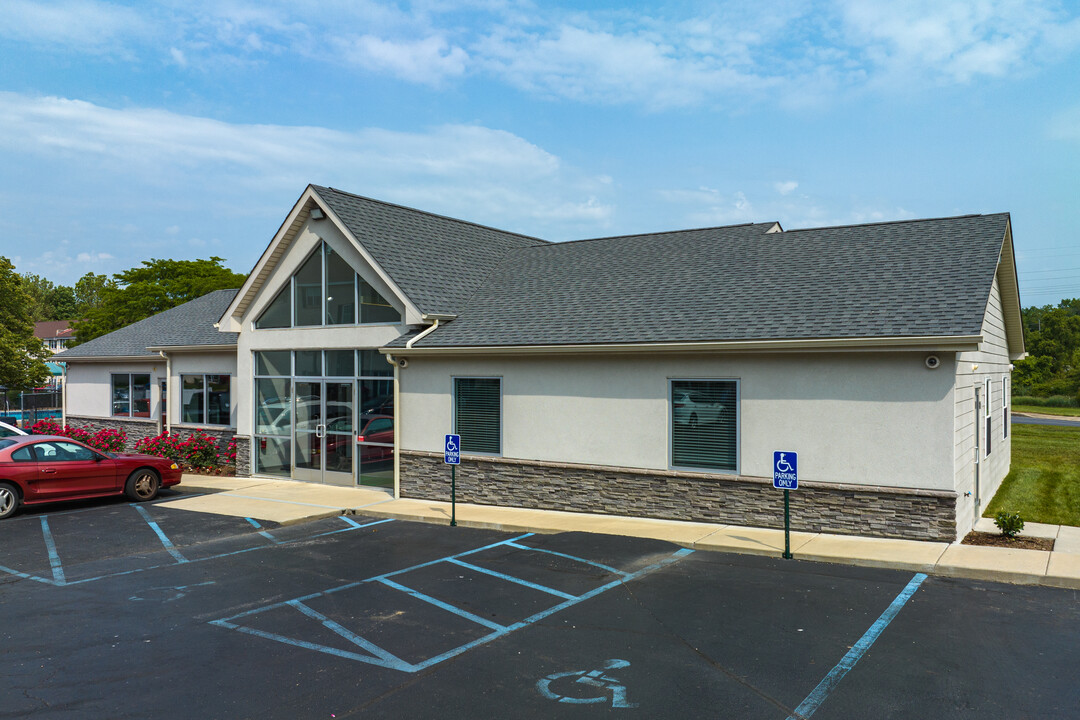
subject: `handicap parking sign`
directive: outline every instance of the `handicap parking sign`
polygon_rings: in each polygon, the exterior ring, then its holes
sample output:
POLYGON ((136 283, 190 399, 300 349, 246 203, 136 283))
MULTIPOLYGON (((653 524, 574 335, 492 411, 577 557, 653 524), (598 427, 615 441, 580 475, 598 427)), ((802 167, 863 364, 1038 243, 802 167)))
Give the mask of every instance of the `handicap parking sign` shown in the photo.
POLYGON ((798 488, 797 453, 788 451, 775 451, 773 463, 774 474, 773 481, 774 488, 789 490, 798 488))
POLYGON ((444 442, 444 464, 460 464, 460 435, 454 434, 446 434, 444 442))

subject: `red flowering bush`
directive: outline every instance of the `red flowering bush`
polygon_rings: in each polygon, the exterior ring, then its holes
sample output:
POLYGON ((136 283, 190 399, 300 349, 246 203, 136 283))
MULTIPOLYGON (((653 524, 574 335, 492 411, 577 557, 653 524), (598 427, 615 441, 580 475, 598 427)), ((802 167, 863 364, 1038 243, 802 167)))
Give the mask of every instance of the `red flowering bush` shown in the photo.
POLYGON ((108 452, 123 452, 126 446, 127 434, 122 430, 106 428, 93 432, 90 428, 84 427, 62 426, 51 419, 44 419, 33 424, 29 429, 31 434, 52 435, 67 437, 77 440, 97 449, 108 452))
POLYGON ((44 419, 36 422, 29 429, 31 434, 48 435, 63 435, 64 428, 52 419, 44 419))
POLYGON ((168 458, 183 465, 187 469, 209 471, 224 465, 234 465, 236 456, 235 440, 229 442, 225 450, 219 453, 217 439, 198 430, 185 438, 167 431, 157 436, 139 440, 134 447, 137 452, 168 458))
POLYGON ((110 452, 124 452, 127 440, 127 434, 121 430, 109 428, 103 428, 95 433, 87 443, 94 447, 110 452))

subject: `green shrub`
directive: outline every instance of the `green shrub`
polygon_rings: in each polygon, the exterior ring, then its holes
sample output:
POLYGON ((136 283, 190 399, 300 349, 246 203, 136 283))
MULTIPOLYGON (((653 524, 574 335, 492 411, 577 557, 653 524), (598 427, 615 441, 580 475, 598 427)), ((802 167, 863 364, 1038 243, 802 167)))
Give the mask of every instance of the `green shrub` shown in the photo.
POLYGON ((1072 397, 1065 395, 1054 395, 1047 397, 1038 397, 1022 395, 1016 395, 1012 397, 1012 405, 1020 405, 1046 407, 1080 407, 1080 392, 1077 397, 1072 397))
POLYGON ((999 511, 995 518, 995 524, 1000 530, 1005 537, 1012 538, 1019 534, 1023 529, 1024 525, 1024 521, 1018 512, 999 511))

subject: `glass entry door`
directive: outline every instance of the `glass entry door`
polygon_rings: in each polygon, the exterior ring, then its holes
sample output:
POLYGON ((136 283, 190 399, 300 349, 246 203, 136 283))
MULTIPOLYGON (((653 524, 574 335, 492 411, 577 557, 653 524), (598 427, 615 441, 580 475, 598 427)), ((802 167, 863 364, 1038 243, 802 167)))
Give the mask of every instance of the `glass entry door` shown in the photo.
POLYGON ((299 480, 354 486, 353 449, 355 442, 353 423, 354 412, 353 383, 324 380, 297 380, 295 384, 295 445, 293 477, 299 480))

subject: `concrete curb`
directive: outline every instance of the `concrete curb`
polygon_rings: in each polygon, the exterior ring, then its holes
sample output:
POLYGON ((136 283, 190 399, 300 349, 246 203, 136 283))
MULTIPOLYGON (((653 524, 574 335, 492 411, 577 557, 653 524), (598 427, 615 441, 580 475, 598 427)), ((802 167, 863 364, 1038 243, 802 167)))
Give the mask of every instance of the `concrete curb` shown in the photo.
MULTIPOLYGON (((927 573, 939 576, 1080 590, 1080 528, 1032 524, 1032 536, 1054 537, 1061 549, 1052 552, 818 533, 791 532, 791 551, 796 560, 927 573)), ((391 498, 385 491, 360 488, 338 488, 269 479, 185 476, 183 484, 175 488, 179 497, 161 503, 180 510, 255 517, 287 525, 347 514, 449 526, 451 505, 447 502, 391 498)), ((457 504, 456 520, 460 527, 506 532, 547 534, 567 532, 585 532, 657 539, 697 550, 780 557, 784 546, 783 530, 555 511, 457 504)))

